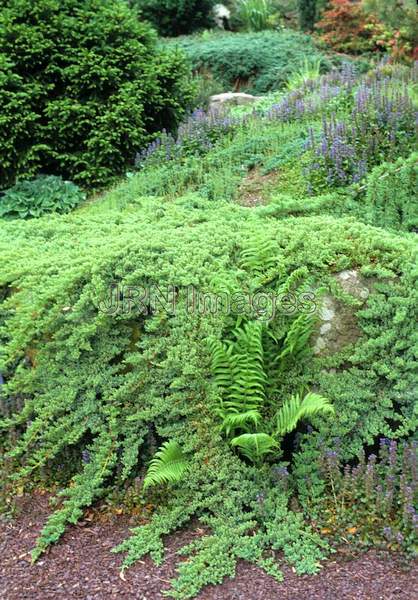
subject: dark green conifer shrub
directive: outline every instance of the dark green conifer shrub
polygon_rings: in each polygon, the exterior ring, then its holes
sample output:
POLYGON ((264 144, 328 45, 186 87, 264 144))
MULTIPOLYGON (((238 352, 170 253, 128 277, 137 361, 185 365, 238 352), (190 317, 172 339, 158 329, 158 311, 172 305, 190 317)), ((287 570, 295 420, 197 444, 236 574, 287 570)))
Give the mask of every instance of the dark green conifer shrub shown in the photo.
POLYGON ((299 21, 301 29, 304 31, 313 31, 317 15, 317 0, 298 0, 299 21))
POLYGON ((6 188, 18 179, 31 177, 39 172, 61 175, 85 186, 101 186, 124 171, 134 160, 136 152, 150 140, 150 134, 162 129, 175 127, 184 114, 192 96, 187 67, 180 53, 157 50, 155 35, 146 23, 141 23, 125 2, 120 0, 3 0, 1 4, 0 25, 0 188, 6 188))

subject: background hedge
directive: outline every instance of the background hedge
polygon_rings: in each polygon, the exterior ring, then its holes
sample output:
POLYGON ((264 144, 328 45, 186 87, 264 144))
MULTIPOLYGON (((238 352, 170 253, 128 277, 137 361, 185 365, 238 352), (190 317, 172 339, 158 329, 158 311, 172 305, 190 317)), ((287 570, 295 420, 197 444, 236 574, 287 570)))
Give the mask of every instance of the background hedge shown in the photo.
POLYGON ((191 33, 199 29, 207 27, 213 24, 211 17, 211 11, 216 2, 215 0, 132 0, 132 4, 138 9, 145 19, 149 20, 156 28, 161 35, 168 36, 173 36, 191 33))

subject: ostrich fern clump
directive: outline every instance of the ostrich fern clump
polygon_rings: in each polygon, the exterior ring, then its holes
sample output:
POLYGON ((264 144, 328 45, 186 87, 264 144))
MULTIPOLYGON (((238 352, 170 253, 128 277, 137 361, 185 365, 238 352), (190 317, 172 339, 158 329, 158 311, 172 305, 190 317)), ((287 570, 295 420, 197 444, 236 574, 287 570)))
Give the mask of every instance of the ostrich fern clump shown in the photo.
POLYGON ((220 429, 230 440, 230 444, 253 462, 259 462, 262 457, 271 453, 280 446, 280 437, 292 431, 301 419, 308 418, 317 414, 331 414, 335 412, 329 401, 318 394, 309 393, 302 399, 298 393, 278 407, 276 415, 270 422, 263 417, 267 406, 276 406, 280 380, 269 379, 266 366, 271 363, 279 373, 281 363, 290 357, 297 358, 303 350, 309 351, 308 344, 313 328, 313 318, 307 319, 305 315, 300 315, 291 322, 286 335, 281 341, 271 335, 267 326, 258 320, 234 327, 232 339, 222 342, 215 338, 208 340, 212 355, 212 367, 215 383, 219 391, 219 395, 214 406, 214 411, 221 419, 220 429), (263 347, 263 336, 274 342, 263 347))

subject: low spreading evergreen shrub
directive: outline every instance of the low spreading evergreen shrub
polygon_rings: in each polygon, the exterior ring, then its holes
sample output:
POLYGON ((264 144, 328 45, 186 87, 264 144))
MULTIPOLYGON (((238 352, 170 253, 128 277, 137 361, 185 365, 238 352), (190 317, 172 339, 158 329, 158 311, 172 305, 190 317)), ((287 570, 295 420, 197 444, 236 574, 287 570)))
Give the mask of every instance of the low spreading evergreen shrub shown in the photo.
MULTIPOLYGON (((5 222, 0 231, 0 282, 1 396, 2 468, 10 484, 29 489, 49 473, 58 477, 57 503, 36 544, 35 558, 62 535, 68 523, 75 523, 96 498, 133 493, 137 507, 156 506, 150 521, 135 528, 117 550, 126 552, 125 568, 148 553, 159 563, 164 557, 163 537, 197 517, 208 532, 181 551, 189 558, 181 563, 171 591, 174 598, 193 598, 202 586, 234 574, 237 559, 248 559, 279 579, 282 575, 270 552, 275 549, 300 572, 314 573, 334 542, 320 533, 314 519, 317 503, 308 503, 304 489, 315 491, 330 485, 322 464, 314 462, 319 449, 338 446, 338 461, 355 464, 364 447, 377 445, 379 438, 408 439, 415 425, 415 399, 416 245, 409 235, 402 237, 351 220, 324 216, 279 219, 269 212, 203 200, 192 194, 171 202, 134 196, 125 208, 90 210, 31 221, 5 222), (335 353, 316 356, 311 350, 323 294, 332 294, 355 315, 357 340, 335 353), (364 305, 336 285, 335 273, 354 268, 370 283, 370 295, 364 305), (287 302, 272 305, 271 298, 284 293, 287 302), (302 502, 298 511, 290 500, 299 492, 302 502), (308 312, 314 320, 313 328, 305 321, 308 312)), ((383 525, 400 531, 409 545, 409 519, 404 528, 391 511, 383 525)), ((120 193, 125 199, 136 186, 134 177, 120 193)), ((358 512, 358 535, 369 531, 358 512)))
POLYGON ((367 190, 364 201, 364 211, 366 221, 374 225, 404 231, 418 231, 418 203, 416 199, 418 191, 418 153, 412 153, 410 157, 406 159, 399 158, 395 163, 385 163, 373 169, 367 182, 367 190))
POLYGON ((215 79, 222 83, 226 92, 236 87, 248 90, 256 94, 260 94, 283 87, 294 70, 302 65, 308 52, 312 60, 321 58, 323 71, 330 67, 330 61, 314 46, 310 37, 294 31, 286 30, 281 32, 271 31, 238 34, 226 33, 212 34, 208 36, 197 36, 189 38, 180 38, 170 43, 180 46, 186 53, 190 60, 195 71, 210 71, 215 79))
POLYGON ((175 127, 184 115, 193 95, 193 91, 184 57, 177 52, 157 49, 155 35, 148 25, 139 21, 123 0, 3 0, 0 18, 0 189, 12 185, 16 179, 30 178, 39 172, 60 175, 84 186, 101 186, 122 173, 133 163, 136 151, 149 142, 154 132, 175 127))

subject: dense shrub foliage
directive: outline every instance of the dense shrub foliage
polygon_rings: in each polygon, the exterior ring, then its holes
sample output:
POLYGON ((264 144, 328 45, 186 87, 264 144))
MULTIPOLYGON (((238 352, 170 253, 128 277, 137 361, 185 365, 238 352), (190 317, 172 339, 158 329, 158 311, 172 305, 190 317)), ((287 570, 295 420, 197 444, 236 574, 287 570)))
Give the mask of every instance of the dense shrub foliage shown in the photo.
POLYGON ((413 153, 406 159, 399 158, 395 163, 384 163, 373 170, 367 183, 367 191, 365 199, 365 218, 372 224, 393 229, 418 232, 418 202, 414 201, 418 190, 418 153, 413 153))
MULTIPOLYGON (((67 522, 75 522, 95 498, 114 492, 123 483, 141 481, 154 448, 167 441, 179 444, 160 454, 147 481, 163 477, 161 468, 187 461, 187 478, 169 472, 170 492, 161 497, 160 486, 149 485, 145 492, 136 492, 137 501, 159 504, 150 523, 136 529, 120 549, 127 551, 126 566, 147 553, 161 561, 163 554, 162 536, 186 523, 195 514, 211 531, 184 551, 190 559, 181 564, 173 595, 178 598, 192 597, 203 585, 233 574, 237 558, 246 558, 281 577, 266 553, 270 548, 281 550, 299 572, 315 572, 329 545, 311 526, 309 509, 294 513, 288 506, 295 489, 307 485, 307 476, 326 487, 327 479, 315 465, 318 445, 332 448, 339 436, 339 461, 355 460, 364 444, 374 444, 379 434, 392 439, 407 435, 414 425, 413 400, 415 383, 413 347, 416 283, 413 278, 414 243, 350 220, 316 217, 279 221, 275 215, 189 197, 169 203, 139 198, 130 207, 40 220, 35 227, 24 221, 2 226, 1 244, 2 326, 3 420, 4 442, 9 449, 6 466, 21 485, 38 479, 44 467, 53 472, 62 464, 60 502, 41 534, 34 556, 60 537, 67 522), (225 398, 208 339, 237 340, 232 356, 244 348, 233 332, 247 323, 270 326, 246 356, 269 373, 269 394, 258 409, 266 427, 273 426, 277 410, 302 389, 316 388, 333 406, 335 415, 311 415, 312 429, 300 426, 293 453, 271 443, 268 454, 255 454, 256 468, 244 459, 255 448, 247 441, 243 459, 229 442, 218 416, 225 398), (315 358, 295 331, 304 309, 272 312, 264 303, 238 308, 214 310, 196 303, 196 293, 231 294, 301 292, 321 288, 352 304, 354 299, 337 290, 333 273, 354 267, 375 282, 366 307, 356 309, 361 336, 357 344, 329 357, 315 358), (285 490, 275 483, 290 459, 295 466, 285 490)), ((233 388, 249 401, 257 385, 245 362, 233 388)), ((228 420, 237 437, 245 433, 253 418, 245 416, 240 422, 228 420)), ((400 526, 388 517, 384 527, 400 526)), ((409 540, 408 521, 401 533, 409 540)), ((362 520, 355 522, 362 537, 362 520)))
POLYGON ((190 101, 192 92, 183 58, 176 52, 156 51, 154 33, 146 24, 140 23, 124 1, 92 0, 3 0, 0 20, 0 83, 1 143, 0 188, 13 184, 16 178, 29 177, 40 171, 65 177, 87 186, 102 185, 118 174, 122 173, 133 160, 136 151, 150 139, 150 134, 161 129, 174 127, 183 115, 190 101))
POLYGON ((417 54, 418 34, 418 19, 416 7, 416 2, 413 0, 405 0, 401 3, 396 0, 363 0, 363 7, 366 13, 379 20, 381 24, 379 39, 376 39, 376 43, 379 43, 389 50, 396 58, 404 58, 411 54, 415 53, 415 59, 418 58, 417 54))
POLYGON ((0 216, 8 218, 16 218, 39 217, 44 214, 53 212, 62 213, 69 212, 85 199, 85 194, 73 183, 56 176, 40 176, 32 181, 23 181, 16 184, 11 188, 5 191, 0 198, 0 216))
POLYGON ((351 2, 351 0, 331 0, 329 8, 323 13, 322 18, 316 25, 321 34, 322 41, 327 45, 340 52, 355 53, 374 49, 373 36, 374 30, 376 33, 376 20, 372 21, 368 20, 360 2, 351 2))
POLYGON ((410 59, 417 42, 417 23, 416 8, 410 0, 401 3, 394 0, 366 0, 362 2, 358 0, 354 2, 350 0, 331 0, 321 19, 316 25, 321 34, 321 38, 324 43, 338 51, 356 54, 366 51, 380 51, 390 54, 397 59, 410 59))
POLYGON ((198 29, 201 29, 213 24, 211 12, 216 3, 215 0, 132 0, 132 4, 139 9, 141 15, 152 23, 161 35, 166 36, 173 36, 191 33, 198 29))
MULTIPOLYGON (((233 575, 239 558, 252 562, 279 580, 284 560, 299 573, 316 573, 322 560, 345 539, 360 549, 372 545, 412 553, 417 529, 416 411, 417 225, 416 201, 415 104, 416 69, 383 63, 364 75, 350 63, 323 75, 310 66, 287 80, 287 91, 269 95, 255 105, 234 108, 230 113, 194 111, 174 133, 162 132, 137 156, 137 170, 109 194, 71 214, 2 222, 0 233, 0 394, 1 470, 6 480, 2 500, 39 485, 52 486, 54 509, 38 538, 32 557, 37 558, 100 497, 136 511, 138 525, 115 551, 125 552, 123 569, 148 553, 157 563, 164 559, 164 536, 197 519, 204 533, 179 551, 188 558, 180 563, 170 593, 176 599, 194 598, 203 586, 233 575)), ((228 35, 208 39, 231 40, 228 35)))
POLYGON ((282 87, 293 71, 302 65, 307 53, 313 59, 322 57, 324 70, 331 65, 313 45, 311 38, 293 31, 273 32, 265 32, 236 35, 227 33, 210 35, 205 37, 181 38, 174 43, 184 49, 191 61, 194 70, 209 70, 218 81, 222 82, 226 91, 234 88, 247 89, 258 95, 282 87))
POLYGON ((313 30, 317 15, 317 0, 298 0, 297 4, 299 13, 299 22, 302 30, 307 31, 311 31, 313 30))

